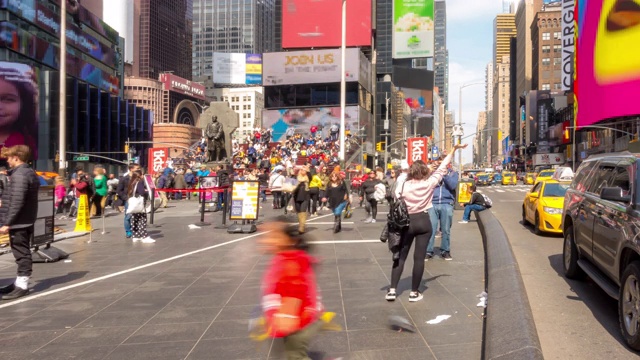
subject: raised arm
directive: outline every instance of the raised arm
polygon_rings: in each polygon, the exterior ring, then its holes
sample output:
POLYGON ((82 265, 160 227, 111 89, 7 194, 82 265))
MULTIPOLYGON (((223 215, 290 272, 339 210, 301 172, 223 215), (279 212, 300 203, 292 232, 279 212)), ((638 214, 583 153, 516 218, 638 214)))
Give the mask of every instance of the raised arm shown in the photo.
POLYGON ((447 169, 448 165, 453 161, 453 157, 457 150, 466 148, 468 144, 456 144, 448 154, 443 160, 439 166, 431 175, 427 180, 428 184, 436 185, 440 182, 447 173, 447 169))

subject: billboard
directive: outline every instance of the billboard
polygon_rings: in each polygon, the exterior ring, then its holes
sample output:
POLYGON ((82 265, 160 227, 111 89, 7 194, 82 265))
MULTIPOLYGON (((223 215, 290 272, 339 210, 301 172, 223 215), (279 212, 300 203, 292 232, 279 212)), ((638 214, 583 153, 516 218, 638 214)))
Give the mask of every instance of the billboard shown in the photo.
POLYGON ((202 100, 206 100, 205 95, 205 86, 199 83, 194 82, 177 76, 169 73, 162 73, 159 77, 159 81, 163 83, 163 89, 166 91, 171 91, 186 95, 202 100))
POLYGON ((392 57, 396 59, 409 58, 434 57, 434 0, 394 0, 393 5, 393 24, 392 47, 392 57))
POLYGON ((169 148, 148 148, 148 166, 149 168, 147 172, 148 174, 152 175, 157 172, 161 172, 166 166, 167 160, 169 156, 169 148))
POLYGON ((578 37, 576 49, 576 80, 574 84, 577 100, 576 125, 581 128, 606 119, 640 114, 640 104, 637 100, 640 96, 640 46, 640 30, 635 19, 636 11, 626 11, 624 7, 618 7, 616 0, 605 0, 601 1, 578 1, 578 37))
MULTIPOLYGON (((283 0, 282 13, 282 48, 318 48, 339 47, 341 43, 342 0, 318 0, 314 1, 304 0, 283 0)), ((346 46, 371 46, 372 14, 372 0, 351 0, 346 2, 346 18, 347 22, 346 41, 346 46)))
POLYGON ((424 137, 420 137, 416 138, 407 138, 407 160, 409 165, 413 164, 413 162, 420 160, 427 162, 428 150, 428 139, 424 137))
MULTIPOLYGON (((315 50, 267 53, 263 54, 264 67, 263 68, 263 78, 265 86, 272 85, 287 85, 341 82, 341 53, 340 49, 327 49, 325 50, 315 50)), ((358 81, 359 75, 360 62, 359 49, 355 48, 350 48, 346 50, 346 56, 345 69, 346 81, 358 81)))
POLYGON ((217 84, 233 84, 256 85, 262 84, 262 54, 228 53, 213 53, 213 81, 217 84))
POLYGON ((2 121, 0 121, 0 132, 7 136, 1 145, 0 143, 0 148, 18 145, 28 145, 32 152, 32 159, 37 159, 38 117, 38 90, 37 77, 33 68, 25 64, 9 62, 0 62, 0 97, 3 103, 2 110, 2 121))
POLYGON ((562 87, 561 89, 565 91, 571 90, 573 83, 573 68, 574 60, 573 56, 575 47, 574 45, 575 41, 575 23, 574 12, 575 4, 574 0, 564 0, 562 4, 562 24, 561 22, 562 30, 562 87))
POLYGON ((259 181, 234 181, 232 184, 232 188, 230 205, 230 220, 258 220, 259 202, 259 181))
MULTIPOLYGON (((331 125, 340 124, 340 107, 320 107, 316 108, 292 109, 267 110, 263 110, 262 117, 262 123, 264 128, 272 128, 273 141, 278 141, 285 140, 287 131, 292 127, 296 134, 310 135, 310 128, 315 125, 324 138, 329 137, 331 125)), ((356 131, 359 127, 359 113, 358 106, 348 106, 345 110, 345 128, 347 132, 352 131, 356 131)))
POLYGON ((551 153, 547 154, 535 154, 533 158, 533 166, 544 165, 561 165, 565 163, 565 159, 564 154, 560 153, 551 153))

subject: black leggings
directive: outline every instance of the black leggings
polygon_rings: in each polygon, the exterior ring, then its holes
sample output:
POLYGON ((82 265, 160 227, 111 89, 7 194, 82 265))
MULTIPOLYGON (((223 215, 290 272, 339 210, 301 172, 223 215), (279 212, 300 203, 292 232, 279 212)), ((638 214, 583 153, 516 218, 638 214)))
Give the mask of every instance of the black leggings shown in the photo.
POLYGON ((402 274, 405 263, 415 237, 414 261, 412 275, 412 291, 418 291, 421 283, 424 271, 424 259, 428 243, 430 239, 432 231, 430 216, 425 212, 414 214, 410 214, 410 226, 403 231, 401 241, 402 246, 399 259, 394 261, 392 269, 391 282, 391 288, 397 288, 400 279, 402 274))
POLYGON ((274 209, 278 209, 281 207, 282 203, 282 191, 272 191, 273 197, 273 207, 274 209))
POLYGON ((309 209, 309 213, 313 214, 317 212, 317 208, 319 200, 319 191, 310 191, 310 198, 309 209))
POLYGON ((377 214, 377 205, 378 203, 376 199, 372 198, 368 200, 369 206, 369 212, 373 220, 374 219, 375 221, 377 214))

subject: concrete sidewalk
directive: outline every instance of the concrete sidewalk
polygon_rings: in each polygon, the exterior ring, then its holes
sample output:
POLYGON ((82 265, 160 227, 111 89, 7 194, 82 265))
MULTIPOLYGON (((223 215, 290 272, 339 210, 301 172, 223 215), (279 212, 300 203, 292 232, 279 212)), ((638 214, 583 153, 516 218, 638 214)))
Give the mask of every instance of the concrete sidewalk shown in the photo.
MULTIPOLYGON (((88 245, 86 236, 60 241, 56 246, 70 253, 70 262, 35 264, 31 295, 16 302, 0 302, 0 355, 2 359, 250 359, 281 359, 283 346, 280 340, 256 343, 248 339, 248 319, 259 301, 262 272, 270 258, 257 252, 255 244, 258 235, 232 235, 214 227, 220 224, 220 213, 207 213, 206 220, 214 225, 188 231, 187 226, 200 221, 195 202, 172 202, 169 207, 156 215, 156 226, 150 226, 150 234, 158 241, 154 244, 133 243, 123 237, 122 215, 106 217, 106 234, 93 233, 93 242, 88 245)), ((322 261, 317 270, 325 308, 337 313, 343 331, 322 333, 313 343, 314 359, 341 357, 348 359, 478 359, 481 355, 482 313, 476 295, 484 290, 484 255, 480 233, 475 223, 457 224, 462 212, 455 212, 452 241, 452 262, 437 257, 426 263, 423 301, 409 304, 408 297, 412 262, 408 260, 399 288, 399 299, 392 304, 385 301, 392 263, 387 247, 378 240, 383 223, 363 224, 364 210, 356 209, 352 219, 344 220, 342 233, 332 234, 332 216, 327 213, 309 221, 308 230, 317 240, 313 253, 322 261), (418 333, 396 332, 388 329, 387 320, 390 315, 404 316, 417 326, 418 333), (442 315, 451 316, 438 324, 426 323, 442 315)), ((0 256, 0 285, 13 280, 15 273, 12 255, 0 256)), ((279 220, 294 222, 295 215, 287 216, 264 205, 260 222, 279 220)))

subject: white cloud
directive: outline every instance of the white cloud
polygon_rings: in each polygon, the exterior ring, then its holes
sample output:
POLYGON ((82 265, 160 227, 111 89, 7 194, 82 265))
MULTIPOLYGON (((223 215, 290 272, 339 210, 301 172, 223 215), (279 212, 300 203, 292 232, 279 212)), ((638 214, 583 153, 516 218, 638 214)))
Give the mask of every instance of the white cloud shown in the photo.
POLYGON ((447 20, 449 23, 459 21, 467 20, 489 16, 492 18, 498 13, 502 12, 502 0, 446 0, 447 14, 447 20))

